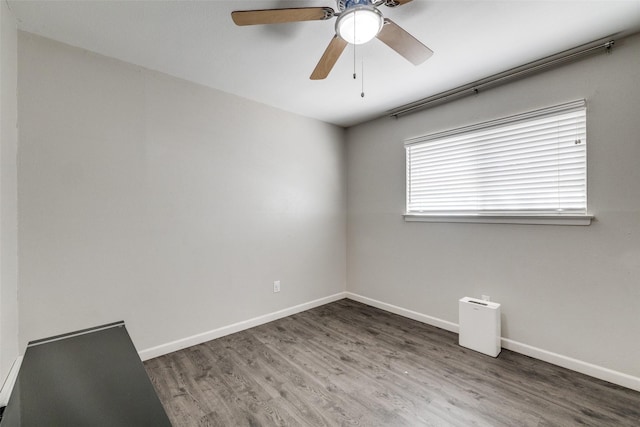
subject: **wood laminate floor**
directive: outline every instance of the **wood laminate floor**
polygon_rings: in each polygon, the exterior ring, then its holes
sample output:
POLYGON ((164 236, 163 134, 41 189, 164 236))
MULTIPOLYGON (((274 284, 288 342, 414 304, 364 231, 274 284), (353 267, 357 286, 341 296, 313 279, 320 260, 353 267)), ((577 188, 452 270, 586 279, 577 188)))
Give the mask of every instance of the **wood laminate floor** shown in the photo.
POLYGON ((458 346, 455 334, 346 299, 148 361, 145 366, 172 423, 176 426, 508 426, 640 426, 640 393, 505 350, 496 359, 458 346))

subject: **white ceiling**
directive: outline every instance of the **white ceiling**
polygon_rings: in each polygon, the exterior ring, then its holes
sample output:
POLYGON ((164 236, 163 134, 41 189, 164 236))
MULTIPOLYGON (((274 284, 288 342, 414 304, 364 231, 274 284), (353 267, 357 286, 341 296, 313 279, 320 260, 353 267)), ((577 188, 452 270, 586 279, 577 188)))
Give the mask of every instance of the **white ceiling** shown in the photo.
POLYGON ((349 45, 326 80, 310 81, 309 76, 334 33, 335 20, 246 27, 235 26, 230 17, 231 10, 241 10, 316 6, 328 6, 336 9, 334 0, 139 1, 19 1, 8 1, 20 29, 283 109, 343 126, 348 126, 382 115, 388 110, 570 48, 621 32, 629 34, 640 30, 640 0, 562 1, 417 0, 397 8, 380 7, 381 11, 432 49, 436 54, 417 68, 376 39, 356 49, 358 79, 353 81, 354 51, 349 45), (363 59, 365 97, 361 98, 360 66, 363 59))

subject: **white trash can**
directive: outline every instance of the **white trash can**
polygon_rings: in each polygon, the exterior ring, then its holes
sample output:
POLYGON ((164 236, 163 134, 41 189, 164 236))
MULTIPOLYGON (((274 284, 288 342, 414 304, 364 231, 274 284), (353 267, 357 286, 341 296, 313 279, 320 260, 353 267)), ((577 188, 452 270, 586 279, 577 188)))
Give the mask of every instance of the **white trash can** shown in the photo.
POLYGON ((465 297, 459 300, 459 344, 464 347, 486 354, 493 357, 497 357, 501 350, 501 345, 500 341, 501 337, 500 304, 473 298, 465 297))

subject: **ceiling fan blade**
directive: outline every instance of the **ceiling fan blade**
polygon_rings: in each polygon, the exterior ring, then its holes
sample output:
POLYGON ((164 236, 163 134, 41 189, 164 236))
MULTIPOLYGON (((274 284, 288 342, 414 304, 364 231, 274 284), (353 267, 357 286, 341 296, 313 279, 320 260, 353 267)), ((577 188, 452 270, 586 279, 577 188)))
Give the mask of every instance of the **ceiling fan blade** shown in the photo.
POLYGON ((326 78, 332 69, 348 43, 337 35, 335 35, 329 44, 313 72, 310 77, 311 80, 320 80, 326 78))
POLYGON ((433 51, 427 47, 414 37, 389 19, 385 17, 383 26, 377 38, 415 65, 421 64, 433 54, 433 51))
POLYGON ((309 7, 305 8, 272 9, 262 10, 234 11, 230 14, 235 24, 240 26, 264 24, 274 24, 292 22, 319 20, 324 20, 332 18, 336 14, 334 10, 328 7, 309 7))
POLYGON ((385 0, 385 6, 390 7, 394 7, 401 6, 412 1, 413 0, 385 0))

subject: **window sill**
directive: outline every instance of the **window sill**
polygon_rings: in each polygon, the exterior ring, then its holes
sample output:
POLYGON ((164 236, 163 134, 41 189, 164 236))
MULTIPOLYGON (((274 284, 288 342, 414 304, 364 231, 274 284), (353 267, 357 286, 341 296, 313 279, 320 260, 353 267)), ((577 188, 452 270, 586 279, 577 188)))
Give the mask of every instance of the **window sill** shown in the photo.
POLYGON ((594 216, 589 214, 585 215, 458 215, 452 214, 448 215, 444 214, 412 214, 406 213, 403 215, 406 222, 425 222, 448 223, 481 223, 504 224, 526 224, 549 225, 561 225, 584 226, 590 225, 594 216))

